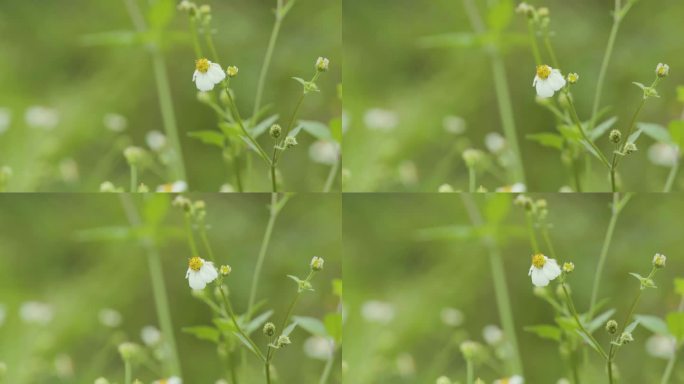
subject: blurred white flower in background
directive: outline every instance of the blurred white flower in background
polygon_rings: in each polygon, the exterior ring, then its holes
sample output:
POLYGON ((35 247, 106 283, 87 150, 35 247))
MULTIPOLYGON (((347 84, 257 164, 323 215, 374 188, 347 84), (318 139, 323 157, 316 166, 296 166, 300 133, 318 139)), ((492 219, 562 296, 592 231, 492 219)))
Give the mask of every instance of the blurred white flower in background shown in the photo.
POLYGON ((151 150, 158 152, 164 149, 167 145, 167 139, 165 135, 161 132, 157 130, 151 130, 146 135, 146 143, 151 150))
POLYGON ((48 107, 40 106, 31 106, 26 110, 25 115, 25 120, 28 126, 34 128, 39 128, 47 130, 51 130, 55 128, 59 122, 59 117, 58 112, 54 109, 48 107))
POLYGON ((458 309, 449 307, 446 307, 441 309, 440 316, 441 320, 444 324, 449 326, 456 327, 461 326, 464 322, 465 318, 463 312, 458 309))
POLYGON ((343 110, 341 114, 341 123, 342 133, 346 133, 348 129, 351 121, 349 114, 346 110, 343 110))
POLYGON ((526 192, 526 188, 525 184, 521 183, 516 183, 514 184, 500 187, 496 189, 496 192, 517 193, 521 193, 526 192))
POLYGON ((664 143, 655 143, 649 147, 648 152, 648 157, 651 162, 655 165, 667 167, 673 167, 678 160, 679 156, 679 152, 677 147, 673 145, 664 143))
POLYGON ((7 131, 10 125, 11 121, 11 113, 9 109, 7 108, 0 108, 0 135, 7 131))
POLYGON ((494 325, 488 325, 484 327, 482 332, 483 338, 488 344, 493 345, 500 344, 503 340, 503 335, 504 337, 502 330, 498 326, 494 325))
POLYGON ((159 185, 156 190, 157 192, 172 193, 176 193, 185 192, 187 189, 187 183, 184 181, 176 181, 176 182, 159 185))
POLYGON ((127 118, 120 114, 114 113, 106 113, 103 118, 103 123, 105 128, 113 132, 119 133, 125 131, 128 125, 128 121, 127 118))
POLYGON ((650 356, 658 358, 667 359, 671 358, 675 352, 675 340, 673 337, 661 335, 656 334, 648 338, 646 342, 645 348, 647 352, 650 356))
POLYGON ((410 186, 414 185, 418 183, 418 171, 417 167, 413 161, 407 160, 400 163, 398 168, 399 178, 400 182, 405 186, 410 186))
POLYGON ((415 361, 412 355, 408 353, 404 353, 399 355, 396 359, 396 364, 397 370, 400 376, 405 377, 409 377, 414 375, 416 371, 415 361))
POLYGON ((79 171, 77 162, 72 158, 66 158, 61 160, 59 164, 59 170, 62 180, 66 182, 76 182, 79 178, 79 171))
POLYGON ((443 127, 445 131, 452 134, 457 135, 463 134, 466 130, 466 122, 463 118, 456 116, 452 115, 448 115, 443 118, 443 127))
POLYGON ((497 154, 503 151, 506 147, 506 140, 502 135, 497 132, 490 132, 485 137, 485 145, 488 150, 493 154, 497 154))
POLYGON ((318 140, 310 145, 309 150, 309 156, 313 162, 322 164, 331 165, 337 162, 339 150, 339 145, 335 142, 324 140, 318 140))
POLYGON ((327 360, 331 355, 333 351, 333 345, 330 339, 324 337, 318 336, 311 336, 305 340, 303 347, 305 354, 309 357, 313 359, 323 360, 327 360))
POLYGON ((72 358, 68 355, 63 353, 56 356, 54 361, 54 365, 57 376, 63 379, 67 379, 74 376, 74 367, 72 358))
POLYGON ((171 377, 153 382, 153 384, 182 384, 182 379, 176 376, 173 376, 171 377))
POLYGON ((160 330, 155 327, 155 326, 149 325, 142 327, 140 337, 144 344, 151 347, 158 345, 161 341, 161 334, 160 330))
POLYGON ((559 189, 559 193, 573 193, 574 191, 572 187, 565 185, 566 186, 561 186, 559 189))
POLYGON ((571 383, 568 379, 564 378, 560 378, 557 382, 557 384, 571 384, 571 383))
POLYGON ((102 308, 98 314, 98 318, 101 324, 108 327, 115 328, 122 324, 122 317, 121 313, 113 309, 109 308, 102 308))
POLYGON ((514 375, 514 376, 497 380, 494 381, 494 384, 522 384, 524 383, 524 379, 522 377, 518 375, 514 375))
POLYGON ((4 305, 2 304, 0 304, 0 325, 1 327, 4 323, 6 316, 6 310, 4 305))
POLYGON ((361 311, 362 316, 366 321, 371 322, 385 324, 390 323, 394 319, 395 315, 395 310, 394 306, 390 303, 381 301, 374 300, 370 300, 363 303, 361 311))
POLYGON ((385 109, 377 108, 372 108, 365 112, 363 120, 366 127, 372 130, 385 131, 390 131, 394 129, 398 125, 399 121, 397 114, 393 111, 385 109))
POLYGON ((236 189, 229 183, 225 183, 223 184, 222 184, 219 190, 219 192, 224 193, 231 193, 236 192, 236 189))
POLYGON ((53 320, 54 315, 52 307, 48 304, 35 301, 23 302, 19 311, 21 319, 26 323, 30 324, 47 325, 53 320))

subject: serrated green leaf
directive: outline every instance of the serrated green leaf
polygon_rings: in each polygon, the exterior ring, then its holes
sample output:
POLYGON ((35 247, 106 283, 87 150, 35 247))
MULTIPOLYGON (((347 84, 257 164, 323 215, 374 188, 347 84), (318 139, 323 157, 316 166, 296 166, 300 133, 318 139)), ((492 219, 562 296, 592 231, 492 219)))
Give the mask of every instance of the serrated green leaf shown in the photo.
POLYGON ((537 325, 531 326, 524 327, 524 330, 535 334, 540 338, 552 340, 556 341, 560 341, 562 332, 560 328, 550 325, 537 325))
POLYGON ((656 334, 665 335, 669 335, 667 324, 660 318, 655 316, 649 315, 638 315, 640 314, 634 316, 641 326, 656 334))
POLYGON ((188 136, 197 139, 206 144, 216 146, 220 148, 225 148, 225 143, 226 137, 221 133, 216 131, 208 130, 198 131, 188 132, 188 136))

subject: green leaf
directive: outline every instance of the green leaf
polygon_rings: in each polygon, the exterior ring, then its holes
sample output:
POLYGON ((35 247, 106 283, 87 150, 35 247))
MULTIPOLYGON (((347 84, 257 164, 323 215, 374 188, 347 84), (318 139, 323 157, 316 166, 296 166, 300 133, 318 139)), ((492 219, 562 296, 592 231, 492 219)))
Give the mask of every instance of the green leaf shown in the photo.
POLYGON ((668 329, 671 335, 672 335, 679 341, 684 340, 684 312, 674 312, 669 314, 666 318, 668 329))
POLYGON ((610 318, 615 312, 615 309, 610 309, 592 319, 586 327, 589 332, 592 333, 603 326, 610 318))
POLYGON ((643 91, 645 92, 648 87, 641 83, 637 82, 632 82, 632 84, 636 85, 638 87, 643 91))
POLYGON ((684 148, 684 120, 674 120, 669 123, 668 128, 669 134, 671 138, 673 143, 679 147, 680 149, 684 148))
POLYGON ((580 335, 580 336, 590 347, 596 351, 596 352, 601 353, 598 348, 597 348, 589 337, 579 330, 576 330, 576 333, 580 335))
POLYGON ((301 78, 297 77, 293 77, 291 78, 298 82, 303 86, 306 88, 309 84, 309 82, 301 78))
POLYGON ((268 131, 273 124, 279 119, 279 114, 275 114, 266 118, 260 122, 254 127, 250 131, 250 132, 254 138, 257 138, 264 133, 268 131))
POLYGON ((555 320, 558 325, 564 330, 570 332, 576 331, 580 329, 575 319, 571 317, 556 317, 555 320))
POLYGON ((418 46, 422 48, 447 48, 451 47, 464 48, 471 48, 479 45, 480 41, 477 35, 467 32, 457 32, 455 33, 451 33, 441 34, 423 37, 418 40, 418 46))
POLYGON ((661 125, 653 123, 647 123, 639 122, 636 124, 638 128, 646 135, 658 142, 668 143, 672 143, 672 139, 667 129, 661 125))
POLYGON ((237 329, 232 321, 227 319, 221 318, 215 318, 214 317, 213 322, 219 330, 225 333, 231 334, 238 331, 237 330, 237 329))
POLYGON ((298 324, 296 321, 295 321, 285 328, 281 334, 285 336, 289 336, 294 329, 295 329, 298 324))
POLYGON ((608 131, 617 122, 618 118, 615 116, 606 120, 594 128, 589 134, 590 140, 595 141, 608 131))
POLYGON ((342 279, 337 278, 339 279, 334 279, 332 282, 332 290, 334 294, 335 295, 341 299, 343 294, 343 283, 342 279))
POLYGON ((628 333, 632 333, 639 324, 639 320, 636 320, 631 323, 625 328, 624 332, 628 333))
POLYGON ((573 142, 579 142, 584 140, 581 133, 576 125, 558 125, 558 129, 562 136, 566 139, 573 142))
POLYGON ((329 129, 327 125, 323 123, 315 121, 303 120, 298 121, 299 126, 301 126, 303 130, 310 134, 317 139, 322 140, 329 141, 333 139, 329 129))
POLYGON ((193 335, 199 339, 213 342, 218 344, 220 333, 216 328, 208 326, 195 326, 193 327, 186 327, 182 328, 183 332, 193 335))
POLYGON ((197 139, 206 144, 216 146, 223 149, 225 146, 225 141, 226 137, 219 132, 211 130, 204 130, 202 131, 197 131, 189 132, 187 136, 197 139))
POLYGON ((254 349, 249 341, 243 336, 239 332, 235 332, 233 333, 244 346, 256 356, 261 358, 259 353, 254 349))
POLYGON ((342 315, 339 313, 332 313, 327 315, 324 319, 324 323, 327 334, 331 336, 335 342, 335 343, 340 344, 342 341, 343 326, 342 321, 342 315))
POLYGON ((514 15, 514 6, 512 0, 501 0, 494 4, 490 9, 487 15, 487 21, 489 28, 494 31, 501 31, 510 25, 511 22, 514 15))
POLYGON ((550 325, 538 325, 534 326, 530 326, 524 327, 524 330, 535 334, 540 338, 552 340, 556 341, 560 341, 562 332, 560 328, 550 325))
POLYGON ((300 125, 290 131, 287 136, 292 137, 297 137, 297 136, 301 131, 303 127, 300 125))
POLYGON ((526 135, 526 138, 536 142, 543 146, 560 150, 562 149, 564 140, 562 136, 554 133, 539 133, 537 134, 530 134, 526 135))
POLYGON ((250 334, 261 327, 273 314, 275 312, 272 310, 268 310, 250 321, 244 328, 245 333, 250 334))
POLYGON ((640 136, 642 132, 642 131, 639 127, 637 130, 630 135, 627 139, 627 143, 635 143, 640 136))
POLYGON ((637 273, 631 273, 629 274, 633 276, 640 281, 640 289, 649 288, 657 288, 652 280, 648 278, 644 277, 637 273))
POLYGON ((288 277, 297 283, 298 287, 298 292, 302 292, 306 290, 313 291, 312 285, 311 285, 309 281, 303 280, 295 276, 291 275, 287 275, 287 278, 288 277))
POLYGON ((669 335, 667 324, 660 318, 655 316, 649 315, 638 315, 638 314, 633 317, 639 322, 639 324, 643 327, 652 332, 656 334, 665 335, 669 335))
POLYGON ((485 208, 485 216, 489 225, 495 226, 503 221, 507 217, 512 205, 511 202, 512 198, 510 194, 502 194, 491 194, 487 196, 487 200, 485 208))
POLYGON ((293 320, 302 328, 313 335, 325 337, 329 335, 326 330, 325 326, 323 322, 313 317, 293 316, 293 320))
POLYGON ((684 296, 684 278, 677 278, 674 280, 675 288, 675 292, 680 295, 683 296, 684 296))

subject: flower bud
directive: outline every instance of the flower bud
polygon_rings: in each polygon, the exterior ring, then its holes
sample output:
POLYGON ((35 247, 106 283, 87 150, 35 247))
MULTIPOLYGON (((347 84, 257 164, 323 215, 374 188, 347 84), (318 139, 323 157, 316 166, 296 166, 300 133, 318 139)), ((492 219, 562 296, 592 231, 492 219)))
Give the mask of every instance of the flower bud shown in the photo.
POLYGON ((524 16, 530 17, 530 18, 534 16, 535 11, 534 7, 530 5, 525 2, 521 2, 517 7, 516 9, 516 13, 526 15, 524 16))
POLYGON ((197 93, 197 100, 202 103, 207 104, 211 102, 211 94, 208 92, 203 92, 201 91, 197 93))
POLYGON ((658 268, 662 268, 665 267, 666 263, 666 256, 658 253, 654 255, 652 262, 654 267, 658 268))
POLYGON ((539 17, 548 17, 550 14, 550 12, 548 8, 546 7, 541 7, 537 9, 537 13, 539 17))
POLYGON ((576 73, 571 73, 567 75, 567 80, 569 84, 576 84, 579 79, 579 75, 576 73))
POLYGON ((467 149, 463 152, 462 157, 464 161, 469 168, 472 168, 480 164, 484 157, 484 153, 482 151, 475 149, 467 149))
POLYGON ((565 262, 562 267, 563 272, 567 273, 571 273, 573 272, 575 267, 573 262, 565 262))
POLYGON ((614 334, 616 333, 618 329, 618 325, 617 321, 611 319, 611 320, 608 321, 605 326, 606 331, 610 334, 614 334))
POLYGON ((182 0, 177 7, 178 11, 189 12, 196 10, 196 6, 193 2, 186 0, 182 0))
POLYGON ((232 268, 228 265, 224 265, 220 266, 219 270, 221 274, 221 275, 226 276, 230 274, 232 272, 232 268))
POLYGON ((94 381, 94 384, 110 384, 110 383, 106 378, 102 377, 98 378, 94 381))
POLYGON ((263 334, 268 337, 272 337, 275 333, 276 329, 276 327, 272 322, 268 322, 264 325, 263 330, 263 334))
POLYGON ((289 136, 285 138, 284 142, 285 148, 291 148, 297 145, 298 144, 296 138, 292 136, 289 136))
POLYGON ((281 136, 282 130, 281 126, 277 124, 274 124, 270 127, 269 132, 270 136, 275 139, 279 138, 281 136))
POLYGON ((438 191, 440 193, 450 193, 454 192, 454 188, 449 184, 446 184, 446 183, 439 186, 438 191))
POLYGON ((137 192, 140 193, 149 193, 150 191, 148 186, 143 183, 140 183, 137 189, 137 192))
POLYGON ((616 129, 614 129, 609 133, 609 137, 610 141, 617 144, 618 143, 621 141, 622 135, 620 131, 616 129))
POLYGON ((465 341, 460 344, 460 348, 461 352, 466 360, 473 360, 479 357, 483 351, 483 347, 479 343, 472 341, 465 341))
POLYGON ((319 57, 316 62, 316 70, 319 72, 324 72, 328 70, 329 65, 329 61, 328 59, 323 57, 319 57))
POLYGON ((106 181, 100 184, 100 192, 108 193, 119 192, 119 191, 112 182, 108 181, 106 181))
POLYGON ((637 146, 633 143, 627 143, 624 148, 624 153, 627 155, 631 154, 637 151, 637 146))
POLYGON ((132 146, 128 146, 124 151, 124 156, 128 164, 132 166, 139 164, 143 157, 145 153, 144 149, 138 147, 132 146))
POLYGON ((659 78, 663 78, 668 76, 669 74, 669 65, 661 63, 660 62, 657 66, 656 70, 656 74, 659 78))
POLYGON ((620 335, 619 342, 621 344, 627 344, 635 340, 630 332, 624 332, 620 335))
POLYGON ((310 266, 312 271, 321 271, 323 268, 324 263, 324 259, 316 256, 314 256, 310 262, 310 266))
POLYGON ((137 359, 141 355, 142 351, 141 347, 137 344, 130 342, 125 342, 119 345, 118 350, 123 360, 127 362, 130 362, 137 359))
POLYGON ((452 382, 448 377, 444 376, 440 376, 436 381, 435 384, 452 384, 452 382))
POLYGON ((229 66, 226 71, 228 77, 233 78, 237 76, 239 70, 237 66, 229 66))
POLYGON ((276 346, 280 348, 291 344, 291 341, 289 337, 284 335, 280 335, 277 340, 276 342, 276 346))

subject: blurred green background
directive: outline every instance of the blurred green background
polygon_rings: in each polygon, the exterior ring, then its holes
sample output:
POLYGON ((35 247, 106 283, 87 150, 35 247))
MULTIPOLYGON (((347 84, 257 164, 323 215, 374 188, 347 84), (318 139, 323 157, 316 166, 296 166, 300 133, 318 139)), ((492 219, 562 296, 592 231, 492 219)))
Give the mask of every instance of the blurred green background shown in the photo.
MULTIPOLYGON (((458 152, 468 147, 484 148, 484 139, 487 133, 502 132, 489 57, 479 48, 422 48, 419 43, 424 37, 472 30, 461 1, 436 0, 429 3, 408 0, 344 1, 344 45, 346 97, 344 107, 350 128, 345 137, 344 166, 350 175, 344 189, 351 191, 435 191, 443 183, 451 183, 455 189, 467 190, 467 172, 458 152), (445 131, 443 121, 446 116, 457 116, 465 120, 466 130, 460 137, 445 131)), ((642 95, 632 82, 652 83, 657 63, 669 63, 672 74, 657 88, 662 98, 649 100, 639 120, 666 125, 672 120, 681 119, 683 105, 677 101, 676 87, 684 84, 684 58, 681 54, 681 21, 684 14, 684 3, 675 1, 638 1, 623 21, 608 72, 602 99, 603 106, 613 106, 607 116, 618 116, 617 127, 624 131, 642 95)), ((594 1, 532 0, 527 2, 538 7, 545 6, 550 8, 552 40, 563 71, 580 73, 580 82, 572 89, 580 118, 588 119, 591 112, 595 86, 612 22, 613 1, 594 1)), ((527 191, 554 192, 571 182, 557 152, 525 139, 526 134, 556 131, 553 114, 535 103, 534 78, 534 59, 528 46, 512 47, 504 57, 527 182, 527 191)), ((625 190, 648 191, 661 190, 668 172, 667 168, 655 166, 648 161, 647 149, 654 140, 643 136, 638 143, 640 151, 621 166, 625 190)), ((601 191, 608 190, 609 185, 600 163, 594 162, 591 189, 601 191)), ((527 34, 527 24, 524 16, 516 14, 507 34, 527 34)), ((507 182, 488 177, 481 182, 491 191, 507 182)), ((487 1, 475 1, 485 19, 487 1)), ((604 151, 610 153, 605 136, 598 144, 604 151)), ((674 188, 682 188, 680 177, 674 188)))
MULTIPOLYGON (((491 324, 500 326, 488 253, 477 238, 467 236, 467 231, 448 232, 461 239, 424 240, 422 229, 450 226, 466 226, 470 224, 460 197, 452 194, 408 195, 376 194, 350 194, 343 197, 343 219, 345 299, 348 316, 345 326, 345 381, 352 383, 433 383, 441 374, 464 383, 465 363, 458 349, 458 342, 469 339, 483 343, 483 327, 491 324), (458 327, 447 325, 443 318, 452 324, 463 323, 458 327)), ((642 194, 633 197, 619 218, 600 285, 599 298, 610 298, 606 308, 616 308, 619 321, 624 318, 639 288, 639 283, 627 273, 648 274, 654 253, 668 255, 667 266, 655 276, 658 289, 645 291, 636 313, 663 316, 676 308, 681 298, 674 293, 673 279, 684 277, 684 261, 680 255, 684 242, 681 236, 683 198, 670 195, 642 194)), ((531 250, 525 228, 525 215, 521 208, 513 207, 502 224, 509 229, 508 239, 501 246, 507 284, 527 383, 555 383, 562 376, 568 377, 555 343, 522 330, 525 326, 553 323, 554 314, 551 307, 533 294, 533 286, 528 276, 531 250)), ((577 267, 568 279, 578 311, 587 311, 598 257, 610 216, 609 205, 612 196, 605 194, 564 195, 556 194, 530 196, 548 199, 551 234, 560 261, 571 260, 577 267)), ((639 326, 634 334, 635 342, 622 349, 615 360, 625 383, 658 383, 667 362, 647 355, 645 344, 650 332, 639 326)), ((592 368, 582 381, 594 383, 607 381, 602 360, 589 350, 592 368)), ((483 367, 476 371, 488 384, 499 377, 490 367, 483 367)), ((679 362, 671 383, 684 382, 684 366, 679 362)), ((472 195, 482 211, 490 196, 472 195)), ((609 342, 606 332, 599 330, 594 334, 605 347, 609 342)))
MULTIPOLYGON (((129 143, 146 148, 145 137, 148 132, 163 129, 150 55, 142 45, 119 44, 94 46, 86 44, 85 36, 112 31, 133 31, 133 26, 122 1, 95 2, 85 1, 54 2, 32 1, 1 1, 0 9, 0 55, 4 58, 0 65, 0 166, 11 166, 14 175, 7 188, 13 191, 97 191, 101 182, 107 179, 124 186, 128 184, 128 168, 121 153, 129 143), (46 106, 57 114, 39 114, 50 129, 28 127, 25 116, 31 106, 46 106), (127 128, 122 134, 105 129, 104 117, 112 112, 127 119, 127 128)), ((330 69, 318 82, 321 92, 306 98, 299 115, 301 119, 327 122, 340 116, 341 105, 336 88, 341 79, 341 5, 339 1, 298 0, 283 24, 266 85, 262 105, 273 104, 271 112, 280 114, 282 124, 289 119, 302 86, 289 77, 311 78, 317 56, 330 57, 330 69)), ((195 56, 188 31, 187 14, 176 12, 167 30, 165 55, 190 191, 218 191, 222 184, 232 179, 218 148, 207 146, 187 136, 190 131, 217 129, 214 111, 196 100, 197 89, 192 81, 195 56)), ((215 42, 224 66, 238 65, 240 75, 231 82, 242 116, 251 115, 259 73, 274 20, 275 1, 234 0, 222 1, 198 1, 212 6, 215 42)), ((321 190, 330 167, 309 160, 309 147, 315 139, 302 134, 297 149, 290 152, 281 164, 287 191, 316 191, 321 190)), ((249 186, 252 191, 270 188, 268 170, 255 158, 249 186)), ((169 181, 148 172, 141 180, 151 188, 169 181)), ((154 1, 135 0, 145 9, 154 1)), ((263 145, 271 146, 271 139, 263 136, 263 145)))
MULTIPOLYGON (((142 344, 140 333, 143 326, 155 324, 158 328, 146 257, 137 241, 105 242, 85 242, 78 240, 82 230, 128 225, 118 196, 108 194, 71 196, 67 195, 15 195, 1 196, 0 204, 0 263, 5 266, 0 271, 0 360, 8 365, 7 383, 18 384, 41 383, 92 383, 97 376, 106 376, 113 382, 123 382, 123 365, 116 349, 116 343, 127 340, 142 344), (44 326, 25 323, 19 315, 19 306, 28 301, 45 302, 53 309, 53 320, 44 326), (115 328, 105 327, 97 318, 103 308, 113 308, 122 315, 121 325, 115 328)), ((257 294, 257 301, 265 300, 265 308, 275 309, 274 319, 279 323, 296 291, 296 286, 286 275, 306 275, 312 255, 325 258, 325 269, 313 279, 315 291, 302 295, 294 315, 318 317, 337 310, 339 299, 332 292, 332 281, 341 277, 340 201, 332 196, 303 194, 294 196, 283 210, 276 223, 257 294)), ((219 263, 228 263, 234 268, 227 280, 235 311, 241 314, 246 308, 254 266, 268 218, 269 195, 206 195, 194 194, 187 197, 206 200, 208 209, 209 237, 219 263)), ((163 270, 185 383, 215 383, 225 369, 217 358, 215 345, 180 331, 182 327, 211 324, 211 313, 207 306, 192 296, 185 275, 190 250, 182 233, 183 219, 178 209, 171 209, 163 223, 182 231, 160 247, 163 270)), ((317 382, 324 365, 323 361, 309 358, 303 349, 309 334, 298 327, 291 336, 294 344, 276 356, 274 363, 280 383, 317 382)), ((246 355, 250 375, 243 375, 244 383, 263 383, 262 368, 251 355, 246 355)), ((147 384, 158 378, 142 367, 134 374, 147 384)), ((340 383, 339 360, 331 375, 330 383, 340 383)), ((255 333, 255 341, 261 345, 267 344, 261 335, 255 333)))

